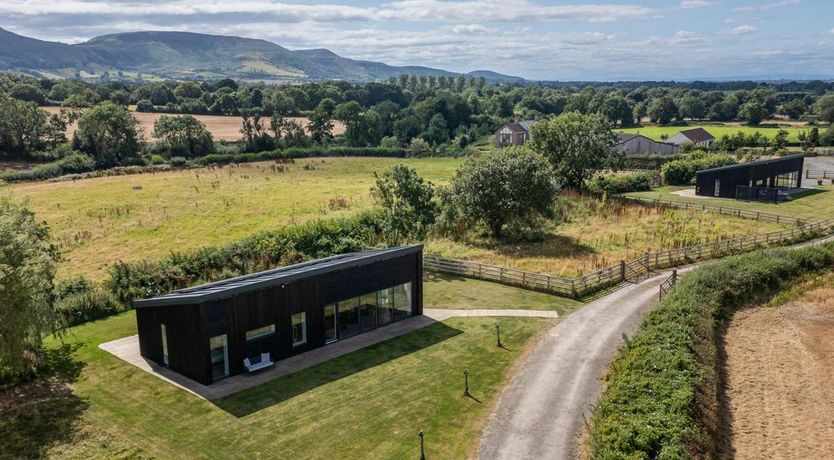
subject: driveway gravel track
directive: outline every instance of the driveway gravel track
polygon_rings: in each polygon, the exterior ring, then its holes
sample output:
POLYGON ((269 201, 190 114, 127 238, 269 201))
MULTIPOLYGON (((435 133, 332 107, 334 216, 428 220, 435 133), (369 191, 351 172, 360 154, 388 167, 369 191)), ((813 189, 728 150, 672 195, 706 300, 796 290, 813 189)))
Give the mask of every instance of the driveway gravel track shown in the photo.
POLYGON ((478 453, 480 459, 564 459, 575 458, 585 422, 602 389, 601 379, 623 340, 623 334, 631 335, 637 330, 643 315, 657 304, 659 285, 670 276, 671 271, 665 271, 638 284, 629 285, 590 303, 564 318, 542 337, 503 392, 483 432, 478 453))

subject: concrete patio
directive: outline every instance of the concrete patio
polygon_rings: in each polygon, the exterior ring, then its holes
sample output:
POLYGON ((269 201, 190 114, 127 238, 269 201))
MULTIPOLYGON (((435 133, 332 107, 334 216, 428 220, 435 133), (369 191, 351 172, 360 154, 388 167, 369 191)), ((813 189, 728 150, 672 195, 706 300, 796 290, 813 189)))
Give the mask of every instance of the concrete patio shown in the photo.
POLYGON ((98 345, 101 349, 167 382, 206 400, 215 400, 281 377, 286 376, 335 358, 384 341, 422 328, 434 323, 456 317, 528 317, 557 318, 559 313, 552 311, 522 310, 479 310, 425 309, 423 315, 414 317, 312 350, 277 362, 273 368, 254 374, 245 374, 228 377, 209 386, 203 385, 144 358, 140 355, 138 335, 126 337, 98 345))

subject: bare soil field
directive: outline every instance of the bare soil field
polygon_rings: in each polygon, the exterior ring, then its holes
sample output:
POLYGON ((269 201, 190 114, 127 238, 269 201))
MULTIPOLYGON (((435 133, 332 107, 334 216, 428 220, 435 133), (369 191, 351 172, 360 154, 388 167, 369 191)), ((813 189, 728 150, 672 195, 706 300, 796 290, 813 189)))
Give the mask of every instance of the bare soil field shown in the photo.
POLYGON ((732 452, 727 455, 738 460, 772 458, 813 459, 834 458, 834 375, 834 303, 834 272, 812 284, 797 298, 779 306, 763 306, 742 310, 735 314, 725 335, 727 412, 732 452))
MULTIPOLYGON (((215 140, 232 141, 240 140, 241 136, 240 130, 241 126, 241 118, 236 116, 204 115, 192 115, 205 124, 207 129, 211 132, 215 140)), ((178 114, 147 113, 140 112, 133 112, 133 116, 139 121, 143 134, 144 140, 152 140, 154 123, 160 117, 164 115, 176 116, 178 114)), ((345 126, 340 122, 334 120, 334 125, 333 134, 337 135, 345 133, 345 126)), ((289 117, 288 119, 294 120, 306 126, 309 120, 305 117, 289 117)), ((67 136, 70 139, 77 125, 73 124, 68 127, 67 136)), ((57 113, 61 109, 58 107, 42 107, 50 113, 57 113)), ((269 117, 264 117, 261 122, 264 127, 268 129, 269 125, 269 117)))

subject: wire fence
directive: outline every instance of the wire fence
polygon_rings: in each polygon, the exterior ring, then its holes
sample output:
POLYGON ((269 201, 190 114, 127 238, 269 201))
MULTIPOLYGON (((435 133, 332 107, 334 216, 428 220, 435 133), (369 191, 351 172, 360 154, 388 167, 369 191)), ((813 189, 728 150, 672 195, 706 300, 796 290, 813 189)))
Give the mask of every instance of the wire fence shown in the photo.
POLYGON ((834 218, 824 221, 807 223, 792 229, 739 237, 656 252, 647 253, 641 257, 610 266, 578 277, 562 277, 471 261, 451 259, 430 255, 424 256, 424 268, 428 271, 463 276, 573 298, 580 298, 625 281, 635 281, 652 274, 653 270, 684 265, 699 261, 723 257, 766 247, 778 246, 802 241, 834 233, 834 218))

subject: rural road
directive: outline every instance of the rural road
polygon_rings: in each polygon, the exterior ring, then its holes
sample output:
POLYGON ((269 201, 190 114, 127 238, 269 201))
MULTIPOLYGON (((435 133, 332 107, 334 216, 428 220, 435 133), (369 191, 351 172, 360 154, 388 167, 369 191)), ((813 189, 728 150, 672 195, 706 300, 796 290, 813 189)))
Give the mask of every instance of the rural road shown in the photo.
POLYGON ((672 272, 666 271, 635 285, 629 285, 590 303, 564 318, 543 337, 504 390, 482 434, 478 455, 479 459, 569 459, 577 457, 578 438, 582 435, 585 417, 589 417, 592 407, 602 390, 601 378, 622 342, 623 334, 631 335, 637 330, 643 315, 657 304, 659 286, 672 272))
MULTIPOLYGON (((659 285, 671 275, 671 269, 633 285, 629 285, 590 303, 567 316, 542 337, 503 392, 483 431, 478 452, 478 459, 541 459, 556 460, 577 458, 580 438, 583 432, 585 423, 602 390, 602 378, 622 341, 623 334, 631 335, 636 332, 645 313, 657 305, 659 285)), ((834 235, 821 239, 792 246, 797 248, 834 241, 834 235)), ((679 275, 692 270, 696 265, 678 269, 679 275)))

